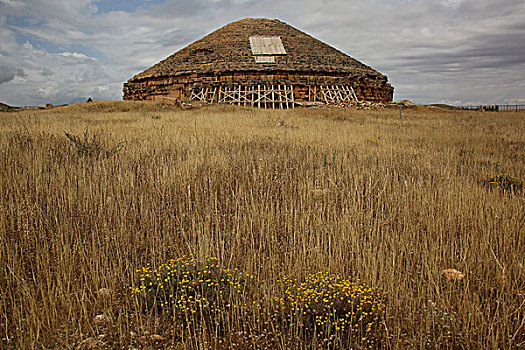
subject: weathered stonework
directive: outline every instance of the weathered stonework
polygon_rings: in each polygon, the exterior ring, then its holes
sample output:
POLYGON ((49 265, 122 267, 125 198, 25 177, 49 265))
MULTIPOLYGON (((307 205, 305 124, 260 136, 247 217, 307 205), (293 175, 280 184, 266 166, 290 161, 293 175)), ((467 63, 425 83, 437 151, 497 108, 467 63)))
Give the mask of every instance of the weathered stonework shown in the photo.
MULTIPOLYGON (((319 92, 323 87, 338 86, 352 86, 358 100, 386 103, 391 102, 393 97, 393 88, 388 82, 387 77, 330 46, 278 20, 258 19, 246 19, 229 24, 174 54, 151 68, 130 79, 124 86, 124 100, 146 100, 167 99, 175 101, 182 101, 190 98, 192 90, 207 87, 214 89, 222 87, 241 87, 241 89, 253 89, 259 86, 293 86, 293 101, 322 101, 319 92), (250 48, 249 37, 254 35, 273 36, 281 37, 287 55, 275 56, 275 63, 256 63, 250 48)), ((220 101, 217 97, 211 102, 220 101)))

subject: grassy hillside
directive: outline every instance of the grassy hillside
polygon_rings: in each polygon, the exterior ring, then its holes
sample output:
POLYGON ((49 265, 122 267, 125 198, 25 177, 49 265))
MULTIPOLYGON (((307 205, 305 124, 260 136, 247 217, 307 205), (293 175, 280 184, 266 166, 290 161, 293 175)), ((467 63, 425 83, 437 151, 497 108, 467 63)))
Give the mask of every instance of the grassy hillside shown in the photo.
POLYGON ((82 348, 267 349, 344 348, 518 348, 525 345, 525 200, 521 181, 525 178, 525 113, 438 112, 421 108, 404 111, 402 120, 397 110, 361 111, 334 108, 275 111, 219 106, 183 111, 159 105, 117 102, 96 102, 46 110, 0 114, 0 348, 82 348), (307 305, 301 295, 344 290, 348 291, 307 305), (336 311, 350 309, 351 325, 342 329, 336 311), (159 283, 151 278, 168 269, 183 271, 176 285, 174 275, 164 275, 159 283), (466 276, 451 282, 441 272, 452 267, 466 276), (196 285, 200 292, 192 295, 209 301, 180 301, 196 285), (301 292, 300 283, 320 271, 331 278, 311 280, 301 292), (358 300, 363 307, 348 309, 347 300, 358 300))
POLYGON ((14 111, 18 109, 17 107, 13 107, 6 104, 0 102, 0 112, 7 112, 14 111))

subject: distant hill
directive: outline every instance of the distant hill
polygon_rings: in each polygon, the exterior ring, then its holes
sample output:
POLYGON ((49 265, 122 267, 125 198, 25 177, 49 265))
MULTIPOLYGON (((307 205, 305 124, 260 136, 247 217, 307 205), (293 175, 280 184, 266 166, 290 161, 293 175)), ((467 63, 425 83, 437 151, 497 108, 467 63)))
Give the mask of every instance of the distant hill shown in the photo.
POLYGON ((432 104, 429 106, 437 107, 442 109, 451 110, 458 110, 458 108, 457 107, 445 104, 432 104))
POLYGON ((6 104, 0 102, 0 111, 11 111, 19 109, 18 107, 13 107, 6 104))

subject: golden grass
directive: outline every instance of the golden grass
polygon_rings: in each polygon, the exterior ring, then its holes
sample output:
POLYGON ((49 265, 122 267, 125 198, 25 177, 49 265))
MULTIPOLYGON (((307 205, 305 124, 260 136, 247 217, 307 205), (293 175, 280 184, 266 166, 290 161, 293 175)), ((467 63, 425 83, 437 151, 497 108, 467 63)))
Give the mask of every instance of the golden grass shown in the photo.
POLYGON ((184 111, 153 104, 102 102, 53 109, 0 114, 0 348, 138 347, 211 348, 339 348, 345 343, 299 333, 275 314, 276 296, 283 294, 282 278, 303 279, 311 273, 323 272, 358 278, 383 293, 385 308, 382 329, 373 342, 365 336, 355 346, 393 348, 518 348, 525 345, 525 204, 523 193, 510 193, 482 186, 481 177, 504 175, 525 179, 525 113, 440 112, 422 108, 404 111, 402 120, 397 110, 363 111, 340 109, 303 109, 275 111, 219 106, 184 111), (129 288, 139 281, 137 269, 150 263, 154 267, 185 254, 217 257, 223 265, 254 276, 259 300, 252 313, 218 334, 189 329, 182 321, 153 312, 141 312, 129 288), (86 136, 100 152, 85 154, 63 134, 86 136), (462 281, 449 282, 440 275, 445 268, 454 268, 466 274, 462 281))

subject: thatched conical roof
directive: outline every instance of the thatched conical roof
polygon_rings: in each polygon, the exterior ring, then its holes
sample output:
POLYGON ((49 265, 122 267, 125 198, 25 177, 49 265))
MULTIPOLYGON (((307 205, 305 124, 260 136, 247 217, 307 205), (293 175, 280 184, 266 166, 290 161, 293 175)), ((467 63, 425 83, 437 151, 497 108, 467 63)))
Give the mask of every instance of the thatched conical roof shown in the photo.
POLYGON ((136 82, 153 77, 159 77, 176 76, 193 73, 219 74, 223 72, 248 71, 289 71, 331 73, 342 73, 357 76, 383 76, 383 75, 340 51, 285 23, 275 19, 264 19, 248 18, 231 23, 221 28, 175 53, 159 63, 130 79, 129 82, 136 82), (276 37, 281 38, 286 54, 275 56, 275 63, 256 63, 249 40, 253 36, 276 37))

